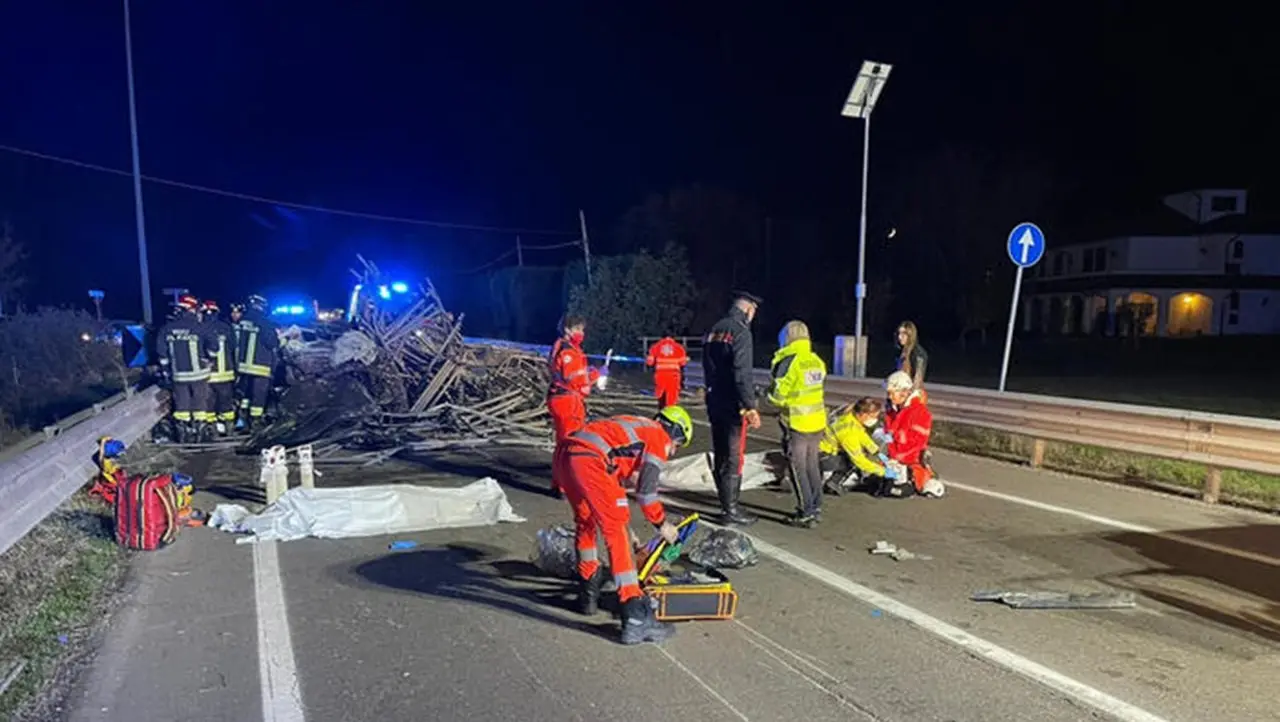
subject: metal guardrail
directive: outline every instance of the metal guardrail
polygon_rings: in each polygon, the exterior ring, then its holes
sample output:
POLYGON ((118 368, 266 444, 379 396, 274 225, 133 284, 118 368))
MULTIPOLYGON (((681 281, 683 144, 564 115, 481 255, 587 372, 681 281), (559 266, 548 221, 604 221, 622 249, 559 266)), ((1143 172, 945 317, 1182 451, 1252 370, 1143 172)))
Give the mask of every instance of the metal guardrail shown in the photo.
MULTIPOLYGON (((1050 440, 1203 464, 1207 469, 1201 497, 1209 503, 1219 500, 1222 469, 1235 469, 1280 476, 1280 420, 1020 393, 938 384, 927 384, 928 404, 936 420, 1024 436, 1034 440, 1031 464, 1039 467, 1043 461, 1045 441, 1050 440)), ((880 379, 858 379, 830 376, 827 381, 826 395, 829 405, 840 405, 864 396, 880 397, 885 393, 880 379)), ((695 387, 703 385, 702 369, 692 362, 686 370, 686 383, 695 387)), ((768 371, 757 369, 757 384, 769 384, 768 371)))
POLYGON ((139 391, 124 393, 93 406, 0 453, 0 555, 5 552, 92 478, 96 468, 92 459, 99 437, 110 436, 130 445, 150 430, 165 414, 164 393, 158 388, 153 387, 139 391))

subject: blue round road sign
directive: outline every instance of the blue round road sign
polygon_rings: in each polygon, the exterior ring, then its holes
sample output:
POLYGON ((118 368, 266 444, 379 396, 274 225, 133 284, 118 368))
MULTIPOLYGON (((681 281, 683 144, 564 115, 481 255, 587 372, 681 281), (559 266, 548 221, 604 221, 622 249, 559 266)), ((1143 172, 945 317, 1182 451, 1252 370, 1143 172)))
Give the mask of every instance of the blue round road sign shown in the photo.
POLYGON ((1045 236, 1040 228, 1033 223, 1025 222, 1015 226, 1008 237, 1007 246, 1007 251, 1010 258, 1015 265, 1024 268, 1033 266, 1041 260, 1044 255, 1046 248, 1045 236))

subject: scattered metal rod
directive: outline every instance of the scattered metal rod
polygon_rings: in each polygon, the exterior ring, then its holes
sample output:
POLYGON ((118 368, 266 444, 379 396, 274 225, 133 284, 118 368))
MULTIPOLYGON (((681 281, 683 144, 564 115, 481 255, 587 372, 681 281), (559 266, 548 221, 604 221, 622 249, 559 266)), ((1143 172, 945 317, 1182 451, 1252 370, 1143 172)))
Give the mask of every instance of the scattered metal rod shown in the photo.
POLYGON ((24 670, 27 664, 26 660, 20 658, 11 664, 3 679, 0 679, 0 696, 4 695, 8 689, 24 670))

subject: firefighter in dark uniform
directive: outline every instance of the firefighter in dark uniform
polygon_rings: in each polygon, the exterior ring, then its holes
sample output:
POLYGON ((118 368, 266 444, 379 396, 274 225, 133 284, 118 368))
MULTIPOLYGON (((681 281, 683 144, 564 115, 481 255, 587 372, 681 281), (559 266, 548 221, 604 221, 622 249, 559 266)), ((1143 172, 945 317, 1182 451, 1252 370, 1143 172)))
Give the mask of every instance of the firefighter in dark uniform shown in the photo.
POLYGON ((280 346, 276 323, 266 313, 267 302, 264 297, 256 294, 249 297, 247 306, 236 326, 236 368, 242 379, 241 415, 246 425, 251 430, 262 423, 272 382, 280 346))
POLYGON ((750 325, 761 302, 760 298, 744 291, 734 292, 734 301, 726 316, 717 322, 705 337, 702 353, 706 387, 706 406, 712 434, 713 458, 713 474, 724 519, 728 523, 745 526, 755 523, 756 517, 742 510, 739 504, 747 429, 759 429, 761 423, 753 380, 753 342, 750 325))
POLYGON ((198 315, 199 301, 192 295, 183 295, 178 299, 175 317, 164 325, 158 335, 157 357, 172 383, 172 418, 174 425, 174 437, 181 443, 193 443, 210 436, 207 421, 210 371, 209 352, 213 344, 206 327, 201 322, 198 315))
POLYGON ((212 300, 205 300, 202 305, 202 319, 212 340, 211 354, 212 366, 209 381, 210 392, 209 419, 220 436, 225 436, 230 426, 234 425, 236 416, 234 333, 230 324, 220 319, 218 315, 220 310, 216 302, 212 300))

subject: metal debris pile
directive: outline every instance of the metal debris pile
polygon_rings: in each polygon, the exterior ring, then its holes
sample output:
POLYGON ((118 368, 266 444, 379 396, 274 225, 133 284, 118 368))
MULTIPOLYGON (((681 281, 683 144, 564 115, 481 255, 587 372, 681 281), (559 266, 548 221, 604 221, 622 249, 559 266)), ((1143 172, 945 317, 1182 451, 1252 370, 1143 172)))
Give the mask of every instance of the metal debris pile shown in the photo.
POLYGON ((462 335, 462 318, 447 311, 430 280, 425 278, 416 290, 395 294, 395 303, 384 303, 390 282, 374 264, 360 257, 361 269, 353 272, 358 280, 354 328, 339 334, 319 332, 313 340, 296 339, 284 346, 292 380, 285 402, 307 384, 335 385, 340 377, 357 379, 368 403, 356 413, 358 423, 324 425, 324 418, 337 419, 331 405, 315 400, 299 405, 288 422, 290 440, 279 443, 314 443, 317 463, 376 463, 402 452, 503 444, 552 448, 552 435, 545 410, 546 362, 538 353, 469 343, 462 335), (366 450, 354 457, 346 453, 354 448, 366 450))

